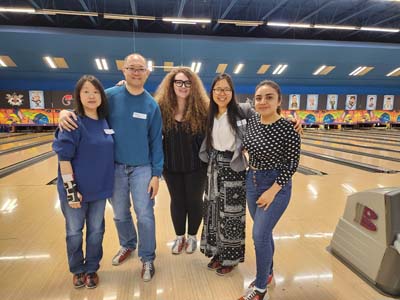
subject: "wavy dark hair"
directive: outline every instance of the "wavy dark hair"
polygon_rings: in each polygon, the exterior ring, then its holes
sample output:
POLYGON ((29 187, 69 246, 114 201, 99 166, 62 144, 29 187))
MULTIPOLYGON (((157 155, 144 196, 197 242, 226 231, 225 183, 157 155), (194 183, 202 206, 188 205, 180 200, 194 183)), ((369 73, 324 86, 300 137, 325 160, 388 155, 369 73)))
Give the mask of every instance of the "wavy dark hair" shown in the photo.
POLYGON ((215 77, 211 86, 210 93, 210 104, 207 121, 206 138, 207 144, 207 148, 209 151, 212 147, 212 131, 214 123, 214 118, 218 113, 218 106, 215 101, 213 95, 213 90, 215 86, 218 82, 222 80, 226 80, 232 91, 232 98, 227 107, 228 120, 231 127, 236 134, 238 134, 237 118, 244 118, 244 114, 240 108, 236 99, 234 86, 233 81, 230 75, 225 73, 221 73, 215 77))
POLYGON ((107 98, 103 87, 101 83, 95 76, 91 75, 83 75, 76 84, 74 92, 75 108, 76 113, 81 116, 85 116, 85 112, 81 101, 80 94, 82 88, 85 82, 90 82, 100 92, 101 100, 101 105, 97 108, 98 118, 103 119, 107 117, 109 113, 109 108, 107 98))

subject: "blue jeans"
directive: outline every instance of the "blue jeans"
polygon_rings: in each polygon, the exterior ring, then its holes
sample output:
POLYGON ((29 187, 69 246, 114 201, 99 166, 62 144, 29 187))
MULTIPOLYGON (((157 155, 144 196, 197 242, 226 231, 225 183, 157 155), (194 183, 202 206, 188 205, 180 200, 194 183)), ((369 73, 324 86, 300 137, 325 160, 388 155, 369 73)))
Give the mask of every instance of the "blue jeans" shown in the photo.
POLYGON ((155 260, 156 239, 155 234, 155 225, 154 206, 155 200, 150 198, 151 194, 147 192, 148 186, 152 176, 151 166, 149 165, 135 167, 123 164, 115 163, 114 189, 111 201, 114 213, 114 219, 118 233, 120 245, 133 250, 136 249, 137 241, 137 234, 134 226, 130 209, 131 205, 130 194, 132 195, 132 199, 134 210, 136 214, 139 239, 139 249, 138 254, 143 262, 155 260))
POLYGON ((254 170, 250 169, 247 174, 246 183, 246 190, 249 212, 254 221, 252 234, 255 247, 257 272, 255 286, 261 289, 266 288, 267 278, 272 269, 272 265, 274 250, 274 245, 272 233, 273 229, 288 206, 291 195, 291 188, 292 184, 290 180, 277 194, 274 200, 266 210, 257 206, 256 202, 263 192, 270 188, 274 183, 280 171, 275 170, 254 170))
POLYGON ((66 235, 67 253, 70 272, 74 274, 83 273, 89 273, 96 272, 100 267, 99 263, 103 255, 102 243, 105 229, 104 215, 106 200, 96 200, 98 201, 84 202, 81 203, 81 208, 71 208, 66 201, 61 201, 61 209, 66 221, 66 235), (84 259, 82 247, 83 237, 83 233, 82 231, 86 221, 86 256, 84 259))

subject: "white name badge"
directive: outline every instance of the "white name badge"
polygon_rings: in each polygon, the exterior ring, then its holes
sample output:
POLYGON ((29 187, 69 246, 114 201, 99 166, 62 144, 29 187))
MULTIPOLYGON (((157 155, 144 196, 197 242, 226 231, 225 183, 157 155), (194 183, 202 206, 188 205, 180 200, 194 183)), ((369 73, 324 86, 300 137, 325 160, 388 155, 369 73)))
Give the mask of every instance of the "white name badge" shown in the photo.
POLYGON ((246 119, 241 120, 237 121, 237 126, 242 126, 247 124, 247 123, 246 119))
POLYGON ((147 119, 147 114, 140 113, 136 112, 133 113, 133 118, 146 119, 147 119))
POLYGON ((110 135, 115 133, 113 129, 104 129, 105 134, 110 135))

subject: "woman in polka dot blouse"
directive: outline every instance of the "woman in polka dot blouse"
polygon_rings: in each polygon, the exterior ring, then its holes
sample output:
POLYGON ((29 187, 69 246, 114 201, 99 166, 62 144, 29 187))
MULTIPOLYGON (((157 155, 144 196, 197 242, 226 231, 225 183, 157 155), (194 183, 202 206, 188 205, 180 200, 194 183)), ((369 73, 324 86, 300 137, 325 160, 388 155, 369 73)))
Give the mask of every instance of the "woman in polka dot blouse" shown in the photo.
POLYGON ((264 299, 267 292, 267 282, 272 262, 274 251, 274 246, 272 233, 273 229, 288 206, 291 194, 291 178, 298 166, 300 155, 300 136, 295 130, 292 123, 281 117, 280 112, 280 106, 282 99, 280 87, 274 82, 265 80, 257 85, 255 95, 255 108, 257 113, 248 120, 247 130, 243 143, 249 155, 249 162, 250 166, 246 178, 246 193, 248 206, 250 214, 254 221, 252 234, 255 246, 257 272, 255 281, 251 284, 253 291, 240 299, 264 299))

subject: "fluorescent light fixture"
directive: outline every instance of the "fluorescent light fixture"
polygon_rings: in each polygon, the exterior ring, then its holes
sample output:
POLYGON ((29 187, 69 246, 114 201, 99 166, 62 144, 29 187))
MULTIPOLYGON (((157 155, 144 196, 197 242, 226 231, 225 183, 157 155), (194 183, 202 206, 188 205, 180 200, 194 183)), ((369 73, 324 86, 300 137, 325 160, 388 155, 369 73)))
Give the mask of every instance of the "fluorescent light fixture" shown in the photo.
POLYGON ((108 66, 106 59, 102 58, 104 59, 101 59, 101 60, 104 70, 108 70, 109 69, 108 66))
POLYGON ((304 28, 310 28, 313 26, 310 24, 295 23, 279 22, 267 22, 267 25, 270 26, 287 27, 304 28))
POLYGON ((183 24, 203 23, 211 23, 211 19, 201 19, 183 18, 175 18, 165 17, 167 18, 162 18, 162 21, 169 22, 171 22, 183 24))
POLYGON ((4 12, 21 13, 35 13, 35 9, 31 8, 26 8, 8 7, 0 7, 0 12, 4 12))
POLYGON ((192 62, 191 66, 191 70, 196 73, 199 73, 202 63, 200 62, 192 62))
POLYGON ((58 14, 65 15, 84 16, 89 16, 98 17, 98 13, 97 12, 83 11, 62 10, 48 10, 44 9, 42 10, 38 10, 34 13, 39 14, 55 15, 58 14))
POLYGON ((386 75, 387 77, 392 76, 399 76, 400 74, 399 74, 395 74, 399 72, 400 73, 400 67, 398 68, 397 68, 394 70, 390 72, 386 75))
POLYGON ((105 58, 96 58, 95 61, 96 65, 99 71, 100 70, 109 70, 108 64, 105 58))
POLYGON ((181 21, 172 21, 173 24, 181 24, 194 25, 198 23, 195 22, 181 21))
POLYGON ((1 58, 0 60, 0 65, 3 67, 7 67, 7 66, 1 58))
POLYGON ((147 67, 150 72, 152 72, 154 70, 153 65, 153 61, 149 60, 147 63, 147 67))
POLYGON ((125 20, 131 20, 129 19, 138 20, 145 20, 154 21, 157 19, 153 16, 135 15, 117 14, 110 14, 106 13, 103 15, 104 19, 108 19, 125 20))
POLYGON ((313 74, 314 75, 318 75, 322 70, 326 68, 326 65, 323 65, 319 67, 313 74))
POLYGON ((359 66, 359 67, 352 71, 349 75, 350 76, 355 76, 356 74, 356 73, 360 72, 362 68, 366 68, 365 67, 359 66))
POLYGON ((400 32, 400 29, 390 28, 373 27, 360 27, 360 30, 365 31, 373 31, 384 32, 388 32, 395 33, 400 32))
POLYGON ((320 29, 326 29, 343 30, 357 30, 358 28, 354 26, 348 26, 334 25, 330 25, 316 24, 312 27, 320 29))
POLYGON ((54 62, 52 58, 48 56, 44 57, 44 59, 46 62, 50 67, 50 68, 54 69, 58 68, 57 67, 54 62))
POLYGON ((278 67, 277 66, 273 72, 273 75, 278 75, 282 74, 287 67, 289 65, 285 64, 279 64, 278 67))
POLYGON ((233 73, 235 74, 239 74, 243 68, 244 66, 244 64, 243 63, 239 63, 235 68, 233 73))

